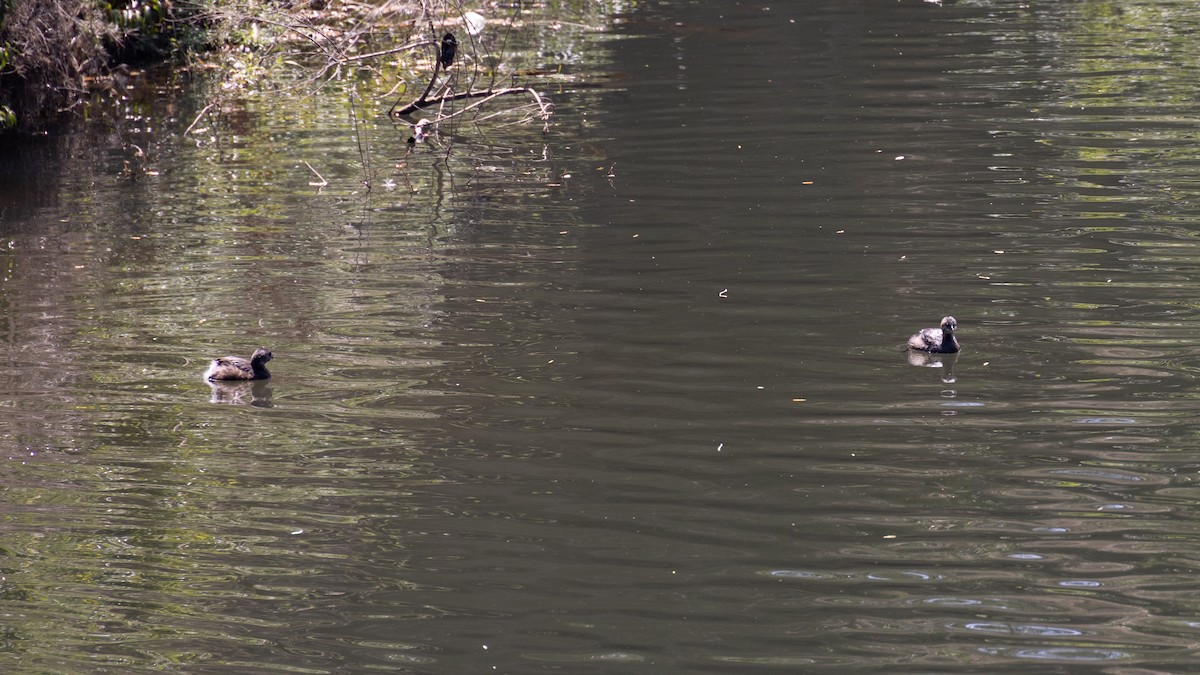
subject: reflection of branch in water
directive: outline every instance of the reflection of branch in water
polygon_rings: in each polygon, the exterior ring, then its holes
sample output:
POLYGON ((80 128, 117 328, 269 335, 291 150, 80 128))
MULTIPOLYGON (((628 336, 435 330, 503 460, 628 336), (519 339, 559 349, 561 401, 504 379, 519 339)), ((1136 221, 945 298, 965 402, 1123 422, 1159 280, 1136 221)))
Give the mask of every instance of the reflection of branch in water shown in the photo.
MULTIPOLYGON (((535 89, 524 87, 510 87, 498 90, 481 90, 448 94, 424 101, 414 102, 395 114, 405 116, 409 113, 424 107, 438 105, 439 109, 433 121, 424 119, 412 124, 414 135, 408 139, 408 143, 413 144, 424 141, 432 131, 436 129, 441 122, 452 119, 477 108, 500 96, 518 93, 528 93, 533 97, 538 111, 535 116, 543 121, 543 133, 549 133, 549 120, 554 106, 543 100, 535 89), (461 100, 472 97, 483 97, 482 99, 450 114, 444 114, 441 109, 449 101, 461 100)), ((486 119, 515 110, 519 110, 521 105, 507 110, 494 113, 481 119, 486 119)), ((533 114, 523 119, 530 119, 533 114)))
POLYGON ((210 402, 216 404, 250 405, 257 407, 269 408, 273 407, 272 398, 273 392, 269 385, 269 380, 239 381, 227 381, 206 381, 211 389, 210 402))

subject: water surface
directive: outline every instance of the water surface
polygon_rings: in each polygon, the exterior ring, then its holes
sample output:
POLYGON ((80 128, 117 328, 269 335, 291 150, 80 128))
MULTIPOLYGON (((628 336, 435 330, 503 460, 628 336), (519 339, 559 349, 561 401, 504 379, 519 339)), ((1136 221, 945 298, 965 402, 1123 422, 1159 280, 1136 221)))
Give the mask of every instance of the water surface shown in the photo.
POLYGON ((1185 672, 1194 661, 1200 611, 1191 591, 1200 556, 1196 511, 1197 242, 1193 77, 1198 10, 1175 3, 830 3, 800 7, 666 1, 608 16, 609 32, 560 34, 535 64, 570 76, 540 85, 557 105, 553 128, 463 124, 411 150, 379 109, 362 117, 372 169, 366 173, 340 88, 311 98, 239 96, 204 132, 182 135, 213 91, 149 79, 115 115, 6 152, 0 207, 0 307, 3 371, 0 661, 7 672, 935 672, 1185 672), (216 388, 199 381, 208 357, 272 347, 271 382, 216 388), (908 334, 956 315, 964 353, 915 361, 902 351, 908 334), (330 181, 318 189, 305 161, 330 181))

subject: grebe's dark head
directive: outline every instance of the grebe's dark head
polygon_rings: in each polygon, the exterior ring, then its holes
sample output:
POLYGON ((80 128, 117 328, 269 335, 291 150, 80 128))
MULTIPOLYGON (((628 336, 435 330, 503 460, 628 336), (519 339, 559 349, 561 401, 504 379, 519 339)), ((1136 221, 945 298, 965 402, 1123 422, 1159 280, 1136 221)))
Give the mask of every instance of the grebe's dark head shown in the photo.
MULTIPOLYGON (((957 327, 957 323, 955 318, 951 316, 946 316, 941 321, 940 326, 942 330, 951 332, 955 331, 957 327)), ((268 359, 269 357, 269 351, 268 353, 268 359)))

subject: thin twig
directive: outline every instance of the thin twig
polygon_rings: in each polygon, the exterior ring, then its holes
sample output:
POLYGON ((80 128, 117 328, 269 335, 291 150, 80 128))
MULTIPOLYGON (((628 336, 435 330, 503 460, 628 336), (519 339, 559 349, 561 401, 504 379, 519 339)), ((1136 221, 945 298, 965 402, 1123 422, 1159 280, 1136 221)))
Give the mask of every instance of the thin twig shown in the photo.
MULTIPOLYGON (((397 116, 405 114, 408 111, 421 107, 419 104, 425 101, 437 80, 442 67, 440 48, 436 48, 434 58, 434 70, 426 88, 416 100, 408 105, 399 113, 395 112, 396 103, 389 109, 389 116, 397 116)), ((427 42, 427 44, 438 44, 433 42, 427 42)))
POLYGON ((415 42, 406 44, 402 46, 361 55, 342 57, 336 59, 341 63, 346 63, 374 58, 404 51, 409 51, 427 45, 438 44, 434 41, 428 40, 422 40, 415 42))
POLYGON ((536 90, 530 88, 526 90, 534 97, 537 102, 544 123, 543 128, 543 134, 548 134, 550 127, 549 119, 550 119, 549 109, 536 90))
POLYGON ((351 88, 350 95, 350 112, 361 161, 364 168, 364 184, 369 192, 372 186, 372 173, 369 152, 361 130, 356 110, 357 95, 357 87, 356 85, 351 88))
POLYGON ((310 182, 309 185, 316 187, 324 187, 328 185, 328 181, 314 168, 305 160, 301 160, 309 169, 313 173, 320 179, 319 183, 310 182))
POLYGON ((207 105, 200 111, 191 124, 182 134, 186 137, 197 125, 210 109, 211 109, 215 106, 214 102, 207 105))

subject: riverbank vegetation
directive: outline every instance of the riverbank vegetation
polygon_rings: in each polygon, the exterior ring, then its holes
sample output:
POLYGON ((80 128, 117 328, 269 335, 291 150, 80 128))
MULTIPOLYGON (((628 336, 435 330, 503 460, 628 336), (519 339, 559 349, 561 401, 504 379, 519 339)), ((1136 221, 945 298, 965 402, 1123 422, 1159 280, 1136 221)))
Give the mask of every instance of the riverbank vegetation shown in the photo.
POLYGON ((280 77, 303 80, 318 88, 325 82, 351 77, 360 82, 367 79, 393 99, 391 113, 412 125, 418 139, 441 119, 480 107, 510 94, 525 97, 523 104, 511 106, 532 121, 548 121, 551 107, 533 88, 516 80, 555 75, 502 51, 517 49, 508 37, 517 27, 553 30, 558 18, 547 16, 556 12, 575 22, 608 4, 594 0, 555 3, 553 8, 534 3, 487 4, 488 17, 455 0, 0 0, 0 129, 35 133, 51 127, 66 114, 83 109, 97 93, 122 89, 131 70, 162 62, 216 73, 227 89, 280 77), (540 18, 528 22, 522 13, 528 7, 541 9, 540 18), (423 122, 405 116, 423 110, 433 111, 423 122), (482 36, 485 27, 502 38, 486 40, 482 36))
POLYGON ((53 123, 60 115, 83 104, 91 87, 110 75, 123 64, 180 53, 190 39, 199 39, 204 25, 198 5, 176 5, 168 0, 0 0, 0 130, 38 131, 53 123))

